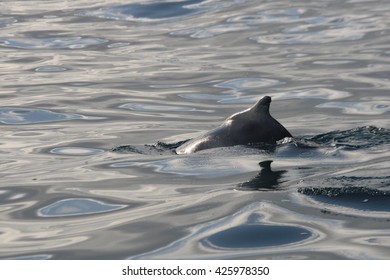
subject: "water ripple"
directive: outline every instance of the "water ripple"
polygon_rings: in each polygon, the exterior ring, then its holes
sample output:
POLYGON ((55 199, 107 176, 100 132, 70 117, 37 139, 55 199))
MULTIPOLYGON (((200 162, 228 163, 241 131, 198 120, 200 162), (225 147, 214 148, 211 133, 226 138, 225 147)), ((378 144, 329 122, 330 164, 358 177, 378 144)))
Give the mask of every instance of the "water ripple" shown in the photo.
POLYGON ((12 17, 4 17, 0 16, 0 27, 4 27, 10 24, 15 23, 18 21, 12 17))
POLYGON ((0 174, 0 258, 50 259, 99 258, 170 258, 174 259, 295 258, 352 258, 389 259, 389 199, 390 141, 389 120, 389 62, 390 2, 386 0, 295 1, 217 0, 108 0, 46 1, 0 1, 0 102, 0 174), (214 149, 191 155, 179 156, 173 151, 181 142, 211 128, 231 114, 247 108, 264 95, 272 95, 271 113, 296 136, 271 148, 256 145, 214 149))
POLYGON ((47 260, 52 258, 53 256, 54 255, 46 254, 39 254, 35 255, 26 255, 18 257, 12 258, 14 260, 47 260))
POLYGON ((51 37, 43 38, 21 37, 17 38, 5 37, 0 37, 0 46, 12 48, 25 49, 33 50, 34 49, 81 49, 86 48, 92 46, 100 45, 108 42, 108 40, 103 39, 99 38, 87 37, 51 37))
POLYGON ((170 33, 171 35, 178 36, 190 36, 191 38, 202 39, 214 37, 218 35, 223 34, 229 32, 234 32, 248 30, 248 26, 246 26, 242 24, 232 24, 226 23, 224 24, 220 24, 211 26, 204 28, 192 28, 174 31, 170 33))
POLYGON ((244 23, 247 25, 260 25, 268 23, 275 23, 280 24, 287 23, 291 23, 304 20, 301 16, 308 10, 304 8, 294 7, 290 7, 292 8, 271 9, 259 12, 257 14, 241 15, 232 17, 227 20, 227 22, 234 23, 244 23))
POLYGON ((105 151, 101 149, 82 147, 58 147, 51 150, 50 149, 50 153, 54 154, 72 156, 87 156, 96 155, 104 152, 105 151))
POLYGON ((215 87, 223 88, 227 88, 230 89, 234 91, 239 91, 246 90, 263 88, 268 87, 273 87, 275 86, 284 84, 284 83, 274 79, 260 78, 241 78, 239 79, 235 79, 222 82, 215 85, 215 87))
POLYGON ((352 95, 352 94, 346 91, 334 90, 336 89, 323 88, 320 87, 318 88, 293 89, 288 91, 274 93, 276 98, 287 99, 297 98, 302 99, 322 99, 329 100, 340 99, 348 97, 352 95))
POLYGON ((177 106, 173 106, 157 104, 152 104, 132 103, 125 103, 127 104, 120 105, 119 108, 127 109, 135 111, 144 112, 191 112, 195 111, 202 112, 214 112, 211 110, 200 110, 193 107, 177 106))
POLYGON ((274 23, 290 23, 294 22, 301 21, 301 15, 307 10, 302 8, 289 8, 287 9, 283 9, 269 10, 263 11, 253 15, 246 15, 234 16, 230 17, 223 23, 208 26, 200 28, 192 28, 177 30, 170 33, 171 35, 184 36, 190 36, 191 38, 202 39, 214 37, 225 33, 241 31, 251 30, 260 25, 274 23))
POLYGON ((299 44, 324 44, 347 41, 354 41, 362 39, 370 32, 381 29, 383 23, 379 22, 376 17, 371 17, 351 15, 346 15, 340 16, 323 16, 303 18, 299 20, 295 17, 293 21, 300 22, 300 24, 288 26, 278 33, 257 36, 253 36, 250 38, 258 43, 267 44, 290 44, 294 45, 299 44))
MULTIPOLYGON (((308 229, 304 226, 291 226, 282 222, 270 222, 271 218, 262 214, 264 203, 253 203, 237 211, 233 214, 204 224, 199 224, 192 230, 190 234, 179 240, 166 246, 150 252, 132 257, 132 259, 153 258, 168 258, 185 252, 187 247, 199 247, 201 257, 203 252, 212 250, 216 254, 223 254, 224 257, 251 256, 268 253, 267 248, 270 250, 279 250, 279 248, 287 247, 292 248, 297 244, 303 245, 319 237, 318 231, 308 229), (272 245, 279 244, 276 246, 272 245)), ((275 212, 283 212, 283 210, 268 204, 272 208, 279 209, 275 212)), ((291 221, 296 217, 291 217, 291 221)), ((216 258, 221 255, 215 255, 216 258)))
POLYGON ((293 45, 300 44, 323 44, 336 42, 349 41, 353 41, 361 39, 366 34, 361 31, 352 29, 342 29, 338 30, 326 30, 308 33, 309 32, 301 33, 278 34, 255 36, 251 37, 250 39, 258 43, 265 44, 289 44, 293 45))
POLYGON ((68 69, 64 67, 52 65, 48 65, 46 66, 41 66, 34 69, 35 72, 60 72, 67 71, 68 69))
POLYGON ((0 107, 0 123, 11 125, 20 125, 42 123, 57 122, 61 121, 76 120, 93 120, 104 119, 101 117, 93 117, 77 114, 57 113, 52 111, 39 109, 21 108, 0 107))
POLYGON ((111 212, 117 210, 122 209, 126 207, 126 205, 105 203, 105 202, 93 199, 81 198, 70 198, 68 199, 63 199, 41 208, 37 212, 38 216, 47 218, 50 217, 60 217, 77 216, 94 214, 111 212))
MULTIPOLYGON (((332 89, 320 87, 305 88, 299 89, 293 89, 285 91, 275 91, 272 93, 261 94, 241 95, 241 91, 251 89, 250 85, 246 84, 240 85, 239 83, 235 84, 218 84, 218 87, 232 88, 223 95, 218 94, 190 93, 178 94, 184 98, 194 100, 214 100, 224 104, 253 104, 266 95, 271 96, 273 100, 309 99, 318 99, 329 100, 342 99, 351 96, 352 94, 346 91, 332 89)), ((259 85, 252 84, 253 88, 267 87, 267 84, 259 85)), ((277 81, 273 83, 269 80, 269 86, 278 85, 277 81)))
POLYGON ((381 115, 387 113, 390 109, 390 101, 385 100, 381 101, 380 100, 376 101, 372 101, 352 102, 353 101, 347 102, 348 101, 342 102, 329 102, 317 105, 318 108, 333 108, 340 109, 346 114, 369 115, 381 115))

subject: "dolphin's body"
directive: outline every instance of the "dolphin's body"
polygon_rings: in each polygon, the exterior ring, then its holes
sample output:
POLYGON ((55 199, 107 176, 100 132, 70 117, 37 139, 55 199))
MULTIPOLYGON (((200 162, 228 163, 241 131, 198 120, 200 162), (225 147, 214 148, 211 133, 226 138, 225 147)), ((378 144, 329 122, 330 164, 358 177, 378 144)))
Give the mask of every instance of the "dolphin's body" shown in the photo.
POLYGON ((292 137, 292 136, 283 125, 282 125, 270 115, 269 109, 271 101, 271 97, 265 96, 252 107, 241 112, 234 114, 228 118, 218 127, 208 132, 185 143, 177 148, 176 151, 179 154, 186 154, 193 153, 198 151, 212 148, 239 145, 244 145, 258 143, 264 143, 273 144, 286 137, 292 137))

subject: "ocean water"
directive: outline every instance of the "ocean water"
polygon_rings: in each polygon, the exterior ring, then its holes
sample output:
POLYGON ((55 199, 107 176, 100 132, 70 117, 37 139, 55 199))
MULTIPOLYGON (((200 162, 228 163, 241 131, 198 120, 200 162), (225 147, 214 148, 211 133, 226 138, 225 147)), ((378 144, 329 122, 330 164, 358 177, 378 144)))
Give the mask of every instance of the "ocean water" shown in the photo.
POLYGON ((254 0, 116 1, 112 0, 30 1, 0 1, 0 258, 5 259, 390 259, 390 2, 386 0, 260 1, 254 0), (272 146, 240 146, 212 149, 189 155, 176 155, 174 150, 179 144, 217 126, 229 115, 247 108, 266 95, 272 96, 271 114, 295 136, 272 146))

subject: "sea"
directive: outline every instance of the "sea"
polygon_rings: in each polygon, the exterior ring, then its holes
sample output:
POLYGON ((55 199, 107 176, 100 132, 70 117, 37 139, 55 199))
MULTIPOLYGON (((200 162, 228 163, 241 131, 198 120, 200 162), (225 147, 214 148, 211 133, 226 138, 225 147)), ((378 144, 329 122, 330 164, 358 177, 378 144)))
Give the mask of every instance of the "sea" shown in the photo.
POLYGON ((116 260, 131 259, 295 259, 323 260, 334 259, 390 259, 390 0, 271 0, 28 0, 1 0, 0 5, 0 259, 116 260), (272 97, 270 114, 286 127, 294 137, 284 139, 273 145, 251 145, 214 148, 191 154, 178 154, 174 151, 180 144, 220 125, 227 117, 250 107, 264 96, 272 97))

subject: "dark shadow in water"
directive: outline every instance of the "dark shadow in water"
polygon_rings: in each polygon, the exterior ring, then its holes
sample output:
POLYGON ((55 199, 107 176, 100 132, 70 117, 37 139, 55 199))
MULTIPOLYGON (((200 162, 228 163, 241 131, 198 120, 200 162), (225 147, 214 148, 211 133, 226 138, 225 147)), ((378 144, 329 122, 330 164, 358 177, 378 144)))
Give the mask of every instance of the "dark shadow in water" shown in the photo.
POLYGON ((271 168, 272 159, 267 161, 263 161, 259 163, 261 169, 259 173, 253 178, 248 181, 239 184, 237 189, 244 190, 275 190, 281 182, 280 180, 283 176, 283 174, 287 172, 286 170, 274 171, 271 168))

